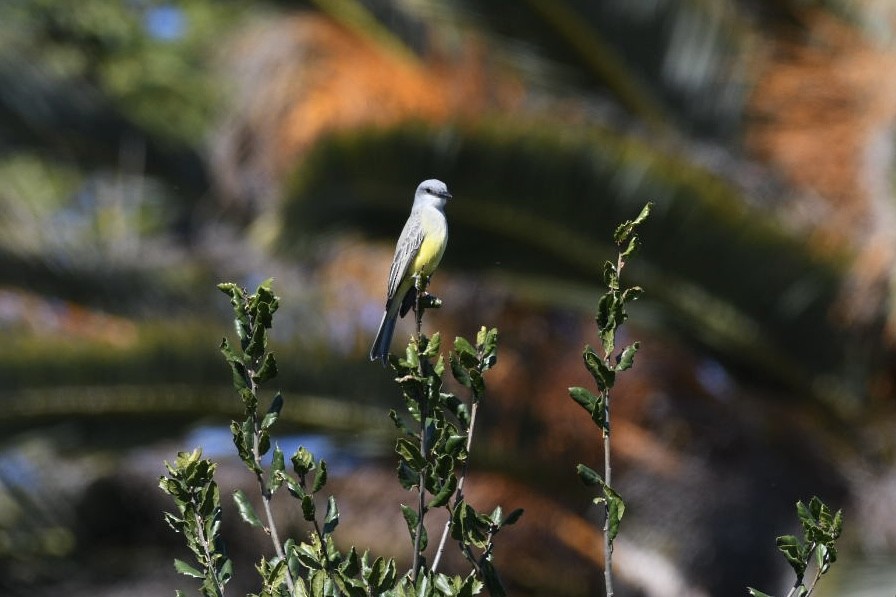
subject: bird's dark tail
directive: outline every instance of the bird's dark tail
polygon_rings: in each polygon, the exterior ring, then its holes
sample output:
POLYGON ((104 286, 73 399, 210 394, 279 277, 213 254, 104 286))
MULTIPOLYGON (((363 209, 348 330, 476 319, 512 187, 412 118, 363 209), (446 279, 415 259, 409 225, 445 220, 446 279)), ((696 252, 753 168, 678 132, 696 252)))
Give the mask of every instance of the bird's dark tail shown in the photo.
POLYGON ((387 361, 389 352, 397 318, 397 313, 390 314, 388 308, 385 312, 375 339, 370 351, 370 361, 380 359, 385 367, 387 361))

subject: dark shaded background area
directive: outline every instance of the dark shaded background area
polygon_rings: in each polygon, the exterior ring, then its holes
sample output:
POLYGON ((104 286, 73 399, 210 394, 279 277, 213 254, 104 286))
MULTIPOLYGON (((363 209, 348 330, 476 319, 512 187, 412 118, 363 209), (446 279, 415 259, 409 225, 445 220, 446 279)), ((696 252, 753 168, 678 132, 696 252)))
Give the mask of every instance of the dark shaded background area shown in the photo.
MULTIPOLYGON (((228 302, 214 284, 230 280, 252 287, 271 276, 282 304, 273 332, 286 404, 278 440, 285 453, 304 443, 329 461, 341 512, 340 541, 402 557, 406 540, 387 413, 400 396, 388 373, 365 357, 378 322, 392 249, 419 180, 436 176, 450 185, 450 245, 432 288, 445 307, 428 315, 427 330, 470 337, 482 325, 499 327, 501 339, 466 493, 479 509, 525 507, 526 514, 499 546, 498 565, 513 595, 593 595, 602 592, 597 512, 573 473, 576 462, 600 463, 599 436, 565 389, 590 382, 581 362, 582 345, 596 342, 592 318, 613 227, 652 200, 655 210, 642 231, 644 245, 624 274, 647 291, 632 308, 625 341, 641 340, 636 366, 621 381, 614 399, 614 482, 628 506, 615 554, 620 595, 742 595, 747 584, 778 595, 792 582, 773 539, 796 530, 795 501, 816 495, 845 514, 840 558, 818 595, 892 595, 896 580, 896 475, 894 469, 896 210, 892 181, 896 111, 896 10, 887 3, 822 0, 553 0, 356 0, 295 2, 44 0, 7 0, 0 9, 0 594, 161 595, 192 587, 170 564, 187 550, 161 519, 169 503, 156 486, 165 460, 197 445, 218 461, 222 495, 253 488, 234 455, 226 424, 240 409, 217 345, 232 330, 228 302)), ((257 590, 253 565, 270 548, 266 537, 239 523, 227 500, 224 532, 236 565, 233 595, 257 590)), ((287 501, 277 504, 287 535, 304 537, 301 519, 287 501)), ((402 322, 393 349, 411 330, 402 322)))

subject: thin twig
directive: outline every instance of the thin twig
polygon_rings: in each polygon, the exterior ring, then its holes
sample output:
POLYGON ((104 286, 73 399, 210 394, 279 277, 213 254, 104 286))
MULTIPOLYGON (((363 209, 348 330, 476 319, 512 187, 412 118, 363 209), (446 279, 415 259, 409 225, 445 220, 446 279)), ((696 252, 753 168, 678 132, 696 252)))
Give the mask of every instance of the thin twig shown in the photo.
MULTIPOLYGON (((605 568, 604 572, 605 582, 605 590, 607 597, 613 597, 614 593, 612 567, 613 541, 610 537, 610 501, 605 499, 605 520, 603 529, 605 553, 605 568)), ((610 444, 610 392, 604 390, 604 428, 602 433, 603 437, 604 459, 604 481, 607 487, 612 487, 611 449, 610 444)), ((625 264, 622 254, 618 252, 616 268, 617 283, 621 285, 621 274, 625 264)), ((605 360, 608 366, 612 367, 610 354, 605 354, 605 360)))
MULTIPOLYGON (((421 538, 425 529, 424 522, 426 508, 425 501, 425 489, 426 469, 424 465, 419 474, 418 483, 419 495, 417 517, 417 524, 415 532, 413 549, 412 580, 416 582, 421 564, 421 538)), ((415 303, 414 307, 416 323, 416 330, 417 348, 420 349, 422 342, 422 325, 423 309, 421 309, 421 301, 428 283, 428 278, 419 275, 415 280, 415 303)), ((420 420, 420 450, 424 460, 427 461, 426 420, 428 416, 429 397, 425 389, 420 395, 418 405, 420 420)), ((418 372, 422 377, 424 374, 424 360, 419 358, 418 367, 418 372)))
MULTIPOLYGON (((253 454, 255 465, 257 482, 259 486, 268 526, 266 527, 272 540, 276 554, 282 560, 286 559, 279 537, 275 523, 271 506, 272 493, 268 487, 263 476, 260 449, 260 442, 261 428, 256 411, 251 414, 253 425, 253 454)), ((248 375, 250 382, 250 391, 257 396, 257 384, 253 379, 255 374, 255 370, 249 370, 248 375)), ((287 571, 285 577, 290 594, 294 593, 294 584, 291 574, 287 571)))
POLYGON ((221 583, 215 568, 211 548, 210 550, 209 539, 205 534, 205 528, 201 518, 198 513, 198 511, 194 511, 194 518, 199 536, 199 541, 202 547, 205 558, 209 569, 214 579, 216 591, 219 596, 223 597, 224 593, 224 587, 221 583))
MULTIPOLYGON (((605 543, 605 584, 607 597, 612 597, 614 594, 612 572, 612 564, 613 542, 610 536, 610 510, 609 501, 605 500, 605 507, 604 537, 605 543)), ((605 482, 608 487, 612 487, 611 480, 610 435, 608 431, 604 429, 603 433, 604 451, 604 476, 605 482)), ((604 421, 608 423, 610 414, 609 405, 609 392, 605 392, 604 409, 604 421)))
MULTIPOLYGON (((475 425, 479 401, 472 401, 470 421, 467 437, 466 446, 467 458, 462 465, 457 488, 455 494, 455 507, 464 497, 464 486, 468 465, 475 425)), ((435 557, 431 568, 434 573, 437 569, 442 556, 450 529, 451 520, 450 515, 445 524, 435 557)))

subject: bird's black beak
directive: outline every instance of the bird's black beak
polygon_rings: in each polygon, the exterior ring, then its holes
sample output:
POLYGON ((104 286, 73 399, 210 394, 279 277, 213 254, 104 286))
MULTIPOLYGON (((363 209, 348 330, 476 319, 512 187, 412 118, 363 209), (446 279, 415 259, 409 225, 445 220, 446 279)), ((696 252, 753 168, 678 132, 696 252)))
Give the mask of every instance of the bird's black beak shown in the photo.
POLYGON ((447 200, 449 200, 453 198, 451 193, 446 190, 446 191, 440 193, 439 196, 447 200))

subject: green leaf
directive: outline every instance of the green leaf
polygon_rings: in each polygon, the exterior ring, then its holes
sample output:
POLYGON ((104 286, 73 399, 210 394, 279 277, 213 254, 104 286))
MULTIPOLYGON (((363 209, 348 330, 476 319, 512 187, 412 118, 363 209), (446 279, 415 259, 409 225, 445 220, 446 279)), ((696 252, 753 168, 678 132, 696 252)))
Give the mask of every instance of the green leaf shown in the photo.
POLYGON ((589 467, 583 464, 577 464, 576 470, 579 477, 586 486, 601 486, 604 484, 603 479, 598 473, 589 467))
POLYGON ((204 574, 183 561, 175 558, 174 561, 174 566, 177 572, 195 578, 204 578, 204 574))
POLYGON ((476 349, 471 345, 469 341, 462 337, 459 336, 455 338, 454 346, 454 350, 459 356, 476 357, 477 353, 476 349))
POLYGON ((583 353, 583 357, 586 367, 594 379, 600 392, 603 392, 612 388, 615 382, 615 371, 608 366, 605 362, 594 350, 591 346, 586 346, 583 353))
POLYGON ((617 364, 615 368, 617 372, 626 370, 632 367, 635 355, 637 352, 640 346, 639 342, 634 342, 633 344, 626 347, 622 352, 617 359, 617 364))
POLYGON ((470 388, 472 391, 476 400, 480 399, 485 393, 485 385, 481 374, 477 369, 472 369, 470 372, 470 388))
POLYGON ((329 597, 326 592, 327 572, 322 569, 317 569, 312 575, 310 581, 312 597, 329 597))
POLYGON ((299 446, 291 458, 294 470, 300 477, 304 477, 309 472, 315 468, 312 453, 302 446, 299 446))
POLYGON ((598 403, 598 397, 584 387, 569 387, 568 391, 571 398, 585 409, 589 414, 593 413, 594 409, 598 403))
POLYGON ((406 354, 404 362, 401 364, 412 370, 417 370, 419 367, 419 356, 415 344, 413 343, 409 343, 406 349, 406 354))
POLYGON ((748 594, 752 597, 772 597, 772 596, 756 589, 749 587, 746 589, 748 590, 748 594))
POLYGON ((414 470, 419 471, 425 467, 426 462, 418 446, 407 438, 401 437, 396 440, 395 452, 414 470))
POLYGON ((400 460, 397 469, 398 478, 402 487, 408 491, 419 484, 419 473, 415 471, 403 460, 400 460))
POLYGON ((313 522, 315 519, 316 510, 313 498, 310 494, 307 494, 302 497, 301 504, 302 508, 303 516, 306 521, 313 522))
POLYGON ((314 494, 318 493, 325 485, 327 481, 327 472, 326 463, 324 460, 320 460, 318 466, 318 470, 314 480, 312 488, 311 493, 314 494))
POLYGON ((323 533, 327 535, 332 533, 338 525, 339 521, 339 511, 334 497, 330 496, 327 502, 327 506, 323 529, 323 533))
MULTIPOLYGON (((406 505, 401 504, 400 507, 408 528, 412 542, 416 539, 417 528, 419 517, 418 512, 406 505)), ((428 539, 425 527, 421 527, 421 535, 419 545, 419 549, 421 553, 425 550, 428 543, 428 539)))
MULTIPOLYGON (((253 327, 249 341, 244 350, 245 354, 253 360, 261 358, 265 353, 267 346, 267 338, 266 327, 257 323, 253 327)), ((262 311, 266 312, 263 314, 266 315, 267 305, 259 305, 257 317, 262 317, 262 311)))
POLYGON ((274 353, 266 353, 261 367, 252 378, 256 383, 263 383, 277 376, 278 370, 276 360, 274 353))
POLYGON ((643 293, 643 289, 638 286, 634 286, 624 290, 620 298, 621 303, 624 305, 634 301, 638 300, 643 293))
POLYGON ((786 535, 777 537, 776 542, 778 549, 782 552, 794 571, 801 582, 807 566, 807 556, 805 548, 802 543, 796 536, 790 535, 786 535))
POLYGON ((233 498, 237 506, 240 515, 244 521, 254 527, 263 527, 261 520, 258 517, 251 503, 248 498, 242 490, 238 489, 233 492, 233 498))
MULTIPOLYGON (((611 290, 619 290, 619 279, 616 264, 610 261, 605 261, 602 273, 602 279, 605 285, 611 290)), ((612 292, 607 294, 614 296, 612 292)))
POLYGON ((270 428, 278 419, 284 403, 282 395, 278 392, 275 396, 266 414, 261 423, 261 428, 266 430, 270 428))
POLYGON ((517 508, 510 513, 500 524, 501 527, 508 526, 515 524, 520 518, 524 514, 524 509, 521 508, 517 508))
POLYGON ((829 554, 828 548, 823 544, 818 544, 815 549, 816 563, 821 575, 825 574, 830 567, 830 561, 828 560, 829 554))
POLYGON ((506 591, 494 566, 490 560, 485 560, 481 562, 480 569, 483 581, 490 595, 494 597, 506 597, 506 591))
POLYGON ((463 386, 468 388, 471 386, 470 373, 468 369, 462 365, 459 357, 454 353, 449 353, 449 364, 454 378, 463 386))
POLYGON ((477 344, 480 348, 482 371, 492 368, 497 363, 497 354, 498 332, 497 328, 493 328, 487 329, 483 326, 477 335, 477 344))
POLYGON ((282 484, 284 479, 285 463, 284 455, 279 446, 275 446, 272 458, 272 462, 269 474, 269 488, 272 493, 277 491, 282 484))
MULTIPOLYGON (((816 517, 812 511, 801 500, 796 503, 797 514, 804 529, 809 530, 817 526, 817 522, 816 517)), ((810 504, 818 498, 813 497, 810 504)))
POLYGON ((297 481, 290 476, 282 472, 282 478, 285 483, 290 494, 294 497, 298 499, 303 499, 306 494, 305 490, 301 486, 297 481))
POLYGON ((385 561, 382 557, 378 557, 374 562, 367 577, 368 582, 372 594, 379 595, 394 587, 396 580, 396 566, 394 560, 385 561))
POLYGON ((625 513, 625 504, 622 498, 614 490, 604 483, 603 486, 604 496, 607 506, 607 513, 609 521, 608 530, 608 537, 611 542, 615 539, 618 533, 620 523, 625 513))
POLYGON ((620 258, 624 260, 633 253, 641 246, 639 235, 633 234, 629 239, 626 247, 619 255, 620 258))
POLYGON ((435 332, 429 340, 427 344, 425 349, 421 355, 425 358, 432 358, 439 354, 440 342, 441 337, 439 332, 435 332))
POLYGON ((486 517, 485 524, 481 523, 475 510, 468 505, 465 501, 461 500, 454 507, 452 511, 451 524, 451 534, 453 538, 463 543, 475 545, 475 546, 485 550, 488 540, 487 530, 491 523, 486 517))
POLYGON ((413 431, 406 425, 401 417, 397 413, 394 409, 390 409, 389 416, 396 428, 400 431, 407 435, 413 435, 413 431))
POLYGON ((238 391, 248 388, 250 382, 247 370, 240 357, 235 354, 229 344, 225 337, 220 346, 221 351, 231 368, 232 372, 232 381, 234 388, 238 391))
POLYGON ((450 474, 438 492, 432 498, 427 507, 430 508, 438 508, 447 504, 457 488, 458 480, 456 476, 452 474, 450 474))
POLYGON ((355 577, 361 570, 361 561, 354 546, 352 546, 342 563, 340 564, 339 568, 342 573, 349 577, 355 577))
POLYGON ((639 226, 649 216, 651 208, 653 204, 649 201, 642 209, 638 216, 633 220, 628 220, 619 225, 614 232, 614 241, 617 245, 621 245, 626 242, 637 226, 639 226))

